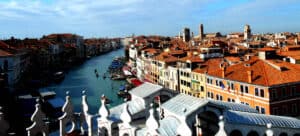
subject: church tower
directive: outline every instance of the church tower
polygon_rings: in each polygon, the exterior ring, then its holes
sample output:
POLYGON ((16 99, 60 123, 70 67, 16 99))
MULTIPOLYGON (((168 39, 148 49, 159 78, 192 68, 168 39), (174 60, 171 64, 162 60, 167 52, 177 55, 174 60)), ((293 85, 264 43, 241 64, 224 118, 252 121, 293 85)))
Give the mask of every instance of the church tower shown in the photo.
POLYGON ((200 40, 202 40, 204 36, 203 24, 200 24, 199 27, 199 36, 200 40))
POLYGON ((246 24, 244 27, 244 40, 249 40, 251 37, 251 30, 250 25, 246 24))

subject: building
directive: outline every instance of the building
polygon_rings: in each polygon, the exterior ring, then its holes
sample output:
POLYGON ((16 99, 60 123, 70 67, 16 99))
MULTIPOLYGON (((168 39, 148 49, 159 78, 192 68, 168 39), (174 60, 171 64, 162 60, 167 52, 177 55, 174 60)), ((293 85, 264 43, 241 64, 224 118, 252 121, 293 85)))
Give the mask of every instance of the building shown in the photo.
POLYGON ((204 31, 203 24, 200 24, 199 27, 199 36, 200 40, 203 40, 204 36, 204 31))
MULTIPOLYGON (((59 52, 63 49, 64 52, 66 49, 70 49, 75 50, 74 52, 75 58, 72 59, 85 59, 86 56, 85 51, 85 47, 83 37, 75 34, 64 33, 66 34, 51 34, 44 37, 42 38, 45 39, 46 39, 53 43, 55 43, 54 45, 58 44, 61 47, 58 47, 59 51, 57 52, 59 52)), ((57 49, 56 47, 53 49, 57 49)))
POLYGON ((250 25, 246 24, 244 27, 244 40, 249 40, 251 37, 251 30, 250 25))
MULTIPOLYGON (((30 57, 27 51, 20 51, 12 49, 0 49, 0 69, 1 73, 4 73, 4 82, 9 85, 13 85, 17 83, 21 78, 23 73, 25 73, 30 63, 30 57)), ((1 44, 3 44, 2 42, 1 44)))
POLYGON ((187 56, 180 59, 177 63, 178 63, 177 65, 179 69, 179 88, 180 92, 186 94, 194 96, 198 95, 198 91, 196 90, 192 90, 192 73, 193 69, 197 68, 199 65, 200 64, 204 62, 205 61, 198 56, 198 52, 194 52, 190 51, 187 54, 187 56))
POLYGON ((254 108, 259 112, 265 114, 296 116, 299 115, 300 99, 298 99, 300 94, 296 91, 300 83, 299 66, 282 61, 274 59, 275 54, 275 50, 273 49, 264 48, 259 51, 258 57, 250 56, 244 61, 230 66, 227 62, 215 63, 220 67, 208 72, 206 76, 207 90, 207 97, 213 99, 222 101, 237 102, 237 101, 243 104, 249 105, 254 108))
POLYGON ((190 29, 188 28, 183 28, 183 41, 185 42, 189 42, 191 38, 190 31, 190 29))

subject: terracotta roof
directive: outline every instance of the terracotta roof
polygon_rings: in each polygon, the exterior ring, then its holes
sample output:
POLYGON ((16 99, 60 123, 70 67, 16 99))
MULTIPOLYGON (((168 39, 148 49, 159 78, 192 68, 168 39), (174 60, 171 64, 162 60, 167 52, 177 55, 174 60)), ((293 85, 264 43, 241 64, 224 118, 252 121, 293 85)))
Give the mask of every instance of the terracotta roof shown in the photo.
POLYGON ((160 50, 152 48, 149 48, 142 50, 148 53, 154 54, 159 52, 160 50))
MULTIPOLYGON (((256 84, 265 86, 269 86, 282 84, 294 82, 300 82, 300 65, 297 65, 286 62, 275 60, 261 60, 256 57, 252 57, 249 61, 226 67, 225 74, 225 78, 232 80, 249 83, 248 80, 248 76, 247 71, 253 71, 252 78, 252 84, 256 84)), ((214 71, 208 71, 208 74, 213 76, 220 77, 221 77, 222 71, 220 67, 219 69, 218 69, 214 71)))
POLYGON ((179 59, 182 61, 189 61, 197 63, 203 62, 205 61, 198 56, 194 56, 192 55, 190 56, 186 56, 186 57, 179 59))
POLYGON ((0 41, 0 48, 8 48, 9 46, 9 45, 2 41, 0 41))
POLYGON ((154 57, 155 60, 157 60, 168 63, 169 62, 175 62, 179 59, 175 57, 166 52, 164 52, 154 57))
POLYGON ((0 57, 4 57, 14 55, 12 53, 4 50, 0 49, 0 57))
POLYGON ((226 57, 224 58, 228 61, 235 62, 240 62, 240 58, 238 57, 234 57, 230 56, 232 57, 226 57))
POLYGON ((263 47, 265 48, 260 48, 259 51, 275 51, 277 49, 270 47, 263 47))
POLYGON ((206 73, 204 72, 211 73, 213 71, 220 69, 219 65, 223 62, 223 59, 221 58, 213 58, 211 59, 210 59, 201 64, 200 65, 199 67, 194 69, 193 72, 202 73, 206 73))

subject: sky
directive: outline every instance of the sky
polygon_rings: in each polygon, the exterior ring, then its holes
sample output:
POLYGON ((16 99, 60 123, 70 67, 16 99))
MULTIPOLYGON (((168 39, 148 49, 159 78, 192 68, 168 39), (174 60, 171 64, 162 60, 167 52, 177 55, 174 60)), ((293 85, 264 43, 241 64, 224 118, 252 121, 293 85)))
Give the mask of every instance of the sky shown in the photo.
POLYGON ((204 26, 204 33, 220 32, 223 34, 233 32, 242 32, 245 24, 250 24, 253 33, 282 32, 300 32, 300 0, 0 0, 0 39, 4 39, 13 36, 19 38, 39 38, 43 35, 54 33, 73 33, 84 36, 85 38, 96 37, 122 37, 132 35, 154 35, 175 36, 181 31, 183 27, 189 27, 194 34, 198 34, 198 27, 201 22, 204 26))

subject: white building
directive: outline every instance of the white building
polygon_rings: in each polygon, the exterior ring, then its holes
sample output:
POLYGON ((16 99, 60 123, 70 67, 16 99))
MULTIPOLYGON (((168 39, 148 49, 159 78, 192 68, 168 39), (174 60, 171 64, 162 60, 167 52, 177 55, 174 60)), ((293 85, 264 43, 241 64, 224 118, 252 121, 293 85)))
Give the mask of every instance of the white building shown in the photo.
POLYGON ((0 49, 0 73, 1 71, 6 74, 7 74, 7 79, 4 80, 7 80, 8 85, 12 85, 18 82, 20 79, 22 75, 27 69, 30 62, 29 57, 29 56, 26 51, 8 51, 0 49))

